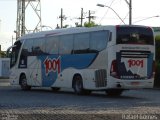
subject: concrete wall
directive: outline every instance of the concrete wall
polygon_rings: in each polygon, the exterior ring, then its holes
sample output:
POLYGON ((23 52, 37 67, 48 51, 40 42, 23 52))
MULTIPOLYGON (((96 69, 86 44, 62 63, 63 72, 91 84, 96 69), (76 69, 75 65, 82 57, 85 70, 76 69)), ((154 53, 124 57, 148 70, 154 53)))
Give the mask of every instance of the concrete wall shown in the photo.
POLYGON ((10 59, 8 58, 0 58, 0 77, 9 77, 10 63, 10 59))

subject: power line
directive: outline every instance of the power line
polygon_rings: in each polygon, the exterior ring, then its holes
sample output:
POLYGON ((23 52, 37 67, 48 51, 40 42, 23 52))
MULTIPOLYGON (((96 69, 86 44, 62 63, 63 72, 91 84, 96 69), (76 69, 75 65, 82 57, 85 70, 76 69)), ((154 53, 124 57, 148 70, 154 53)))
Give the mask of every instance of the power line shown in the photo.
MULTIPOLYGON (((124 21, 127 17, 129 15, 129 11, 124 18, 125 19, 121 19, 124 21)), ((119 23, 122 24, 122 23, 123 22, 119 23)))
POLYGON ((133 22, 135 23, 140 22, 145 20, 157 17, 160 17, 159 15, 154 16, 148 17, 147 17, 143 19, 133 22))
MULTIPOLYGON (((99 24, 100 24, 108 12, 109 11, 109 7, 107 10, 100 21, 99 20, 99 24)), ((112 5, 115 0, 112 0, 112 1, 109 6, 110 8, 112 5)))

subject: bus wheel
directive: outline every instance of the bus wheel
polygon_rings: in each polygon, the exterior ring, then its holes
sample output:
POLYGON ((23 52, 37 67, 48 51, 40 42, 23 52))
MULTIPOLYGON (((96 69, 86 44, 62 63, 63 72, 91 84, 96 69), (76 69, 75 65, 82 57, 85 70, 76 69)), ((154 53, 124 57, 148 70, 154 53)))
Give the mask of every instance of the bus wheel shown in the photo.
POLYGON ((61 89, 58 87, 51 87, 51 88, 53 92, 57 92, 61 89))
POLYGON ((73 88, 75 93, 79 95, 84 94, 83 84, 82 79, 83 78, 79 75, 75 75, 77 76, 74 76, 73 83, 73 88))
POLYGON ((20 85, 22 90, 30 90, 31 88, 32 87, 27 85, 27 80, 25 75, 22 75, 20 78, 20 85))
POLYGON ((120 96, 122 94, 123 90, 119 89, 108 89, 110 90, 106 90, 106 94, 109 96, 120 96))

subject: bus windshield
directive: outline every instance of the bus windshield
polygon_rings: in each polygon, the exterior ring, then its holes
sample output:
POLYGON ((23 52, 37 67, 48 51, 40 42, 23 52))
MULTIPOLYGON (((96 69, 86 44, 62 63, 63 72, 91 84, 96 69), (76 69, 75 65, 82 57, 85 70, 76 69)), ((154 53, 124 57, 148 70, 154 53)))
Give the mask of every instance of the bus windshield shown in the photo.
POLYGON ((117 27, 117 44, 138 44, 149 45, 153 45, 154 43, 154 38, 152 29, 148 27, 117 27))
POLYGON ((7 51, 8 55, 7 55, 10 59, 10 67, 13 67, 16 63, 18 58, 19 50, 20 52, 21 43, 22 42, 19 41, 15 42, 15 43, 13 47, 9 47, 11 48, 7 51))

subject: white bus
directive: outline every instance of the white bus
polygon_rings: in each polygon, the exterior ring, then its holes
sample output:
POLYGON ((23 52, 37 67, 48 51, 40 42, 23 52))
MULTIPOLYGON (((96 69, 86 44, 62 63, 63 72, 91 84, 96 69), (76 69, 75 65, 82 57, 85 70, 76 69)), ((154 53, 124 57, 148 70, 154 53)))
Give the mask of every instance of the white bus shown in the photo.
POLYGON ((11 68, 10 81, 12 85, 20 85, 23 90, 28 90, 32 87, 51 87, 54 91, 58 91, 61 88, 73 88, 76 94, 88 94, 95 90, 100 90, 105 91, 109 95, 120 95, 124 90, 144 88, 153 88, 155 70, 154 72, 155 51, 155 47, 154 34, 152 28, 143 26, 116 25, 118 26, 102 26, 87 28, 79 28, 59 29, 50 31, 46 31, 25 35, 15 42, 15 44, 9 48, 10 54, 11 68))

